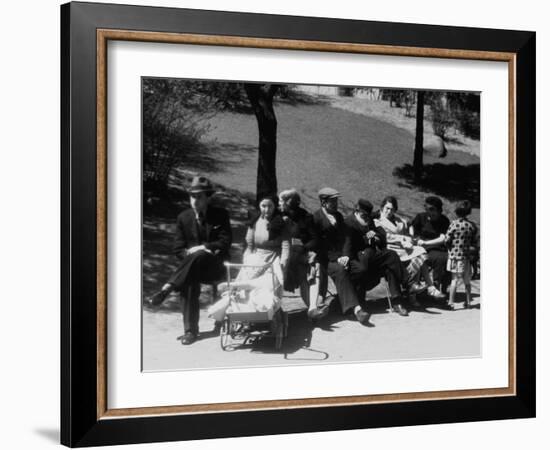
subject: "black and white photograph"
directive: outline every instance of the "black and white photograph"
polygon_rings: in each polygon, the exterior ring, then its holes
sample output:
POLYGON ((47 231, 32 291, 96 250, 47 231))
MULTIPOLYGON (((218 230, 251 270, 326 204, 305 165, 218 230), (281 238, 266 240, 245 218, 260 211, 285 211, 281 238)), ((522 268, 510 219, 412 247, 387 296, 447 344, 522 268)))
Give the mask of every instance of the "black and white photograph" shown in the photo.
POLYGON ((480 92, 423 90, 393 87, 338 86, 142 77, 142 371, 149 371, 326 364, 481 357, 481 270, 480 247, 480 92))
POLYGON ((129 449, 244 450, 364 448, 472 450, 488 445, 500 450, 545 448, 550 424, 550 351, 549 304, 544 282, 550 268, 549 207, 550 135, 545 132, 549 121, 550 79, 548 16, 543 2, 494 3, 470 0, 442 5, 441 1, 335 2, 224 0, 81 0, 6 2, 2 32, 2 140, 3 246, 2 398, 4 423, 0 444, 10 450, 124 446, 129 449))

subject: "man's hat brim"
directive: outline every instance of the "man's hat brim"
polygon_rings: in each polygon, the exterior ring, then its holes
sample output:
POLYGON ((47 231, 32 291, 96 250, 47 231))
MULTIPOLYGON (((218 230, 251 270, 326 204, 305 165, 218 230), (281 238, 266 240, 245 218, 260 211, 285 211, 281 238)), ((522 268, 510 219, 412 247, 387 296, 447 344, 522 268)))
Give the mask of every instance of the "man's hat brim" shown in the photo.
POLYGON ((362 211, 369 213, 371 213, 374 207, 370 201, 363 199, 359 199, 356 204, 356 209, 362 211))
POLYGON ((215 191, 214 189, 210 188, 191 188, 193 189, 189 189, 188 192, 190 194, 197 194, 202 192, 209 193, 214 193, 215 191))
POLYGON ((341 194, 339 192, 332 188, 322 188, 318 193, 319 198, 324 200, 328 199, 337 198, 341 197, 341 194))

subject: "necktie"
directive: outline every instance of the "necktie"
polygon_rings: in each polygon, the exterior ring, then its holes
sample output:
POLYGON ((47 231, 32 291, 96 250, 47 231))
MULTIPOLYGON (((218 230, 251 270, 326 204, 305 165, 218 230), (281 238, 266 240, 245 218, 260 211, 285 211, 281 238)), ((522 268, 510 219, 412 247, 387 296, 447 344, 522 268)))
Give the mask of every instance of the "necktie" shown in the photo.
POLYGON ((199 238, 202 244, 202 242, 207 239, 206 238, 205 220, 204 215, 203 213, 199 213, 197 219, 197 223, 199 234, 199 238))

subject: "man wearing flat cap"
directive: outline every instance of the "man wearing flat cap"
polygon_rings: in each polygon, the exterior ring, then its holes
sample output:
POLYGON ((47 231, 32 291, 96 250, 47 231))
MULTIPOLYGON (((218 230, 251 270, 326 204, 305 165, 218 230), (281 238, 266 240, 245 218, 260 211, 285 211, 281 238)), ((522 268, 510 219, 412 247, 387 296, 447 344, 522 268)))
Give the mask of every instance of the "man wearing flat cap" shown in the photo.
POLYGON ((152 306, 159 306, 171 291, 178 291, 181 295, 181 305, 183 317, 184 333, 182 344, 189 345, 197 339, 199 331, 199 299, 201 283, 211 283, 221 279, 224 273, 223 261, 228 259, 232 236, 228 212, 224 209, 209 205, 210 198, 214 192, 212 185, 208 179, 201 176, 193 177, 192 182, 188 190, 191 207, 179 214, 177 219, 174 252, 180 262, 178 267, 161 290, 154 295, 149 302, 152 306))
POLYGON ((338 210, 338 200, 340 193, 332 188, 327 187, 319 190, 320 209, 314 213, 313 217, 318 236, 318 242, 317 255, 320 266, 320 294, 326 292, 326 275, 331 277, 336 287, 341 308, 343 313, 353 312, 358 321, 363 325, 368 326, 372 325, 369 320, 370 314, 365 310, 366 303, 363 298, 358 298, 352 277, 352 272, 349 259, 343 253, 343 248, 346 236, 346 227, 343 216, 338 210))
POLYGON ((377 285, 381 276, 385 277, 388 283, 393 307, 397 313, 404 316, 409 315, 401 303, 402 297, 401 286, 403 278, 402 266, 398 254, 386 248, 386 236, 383 228, 375 226, 372 216, 373 204, 367 200, 359 199, 355 206, 354 210, 345 220, 347 232, 343 250, 344 257, 348 258, 359 297, 364 299, 366 290, 371 289, 377 285))

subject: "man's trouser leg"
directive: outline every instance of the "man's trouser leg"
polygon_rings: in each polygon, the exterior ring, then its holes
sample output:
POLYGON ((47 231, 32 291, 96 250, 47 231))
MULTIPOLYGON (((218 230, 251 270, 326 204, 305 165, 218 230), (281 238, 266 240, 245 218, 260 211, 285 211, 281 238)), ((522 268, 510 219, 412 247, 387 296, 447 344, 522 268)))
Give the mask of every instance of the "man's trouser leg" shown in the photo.
POLYGON ((191 272, 196 272, 195 266, 200 263, 200 260, 205 257, 203 256, 205 252, 197 252, 190 255, 184 257, 180 262, 178 266, 172 274, 167 282, 171 284, 176 291, 181 291, 185 286, 190 276, 196 276, 194 273, 191 275, 191 272))
POLYGON ((379 250, 371 259, 372 264, 381 269, 384 273, 389 286, 390 294, 393 299, 399 299, 402 294, 401 289, 402 279, 403 279, 401 262, 397 254, 389 250, 379 250))
POLYGON ((220 258, 208 252, 200 251, 186 257, 182 262, 169 281, 173 284, 175 289, 181 291, 181 306, 183 317, 184 331, 197 334, 199 330, 198 326, 200 310, 199 299, 201 283, 210 283, 223 276, 224 268, 223 263, 220 258))
POLYGON ((430 250, 428 253, 428 257, 427 261, 429 266, 433 269, 433 273, 432 277, 434 282, 443 293, 446 289, 450 281, 450 274, 447 272, 446 267, 448 255, 446 251, 436 250, 430 250))
POLYGON ((199 331, 199 327, 200 307, 199 303, 200 289, 200 283, 192 283, 182 289, 180 298, 181 302, 181 307, 183 319, 184 333, 190 332, 197 335, 199 331))
POLYGON ((366 299, 367 285, 374 279, 379 280, 380 277, 376 274, 376 268, 372 257, 376 254, 376 250, 373 248, 368 248, 358 253, 357 258, 359 259, 350 261, 350 272, 352 281, 356 289, 359 302, 362 308, 365 309, 367 304, 366 299))
POLYGON ((344 314, 353 309, 360 304, 355 288, 351 280, 350 275, 344 267, 336 262, 329 262, 327 268, 328 275, 332 278, 336 287, 338 293, 338 297, 342 310, 344 314))
POLYGON ((315 281, 309 287, 309 296, 311 304, 309 308, 323 306, 325 303, 328 287, 328 277, 326 264, 316 263, 315 268, 315 281))

